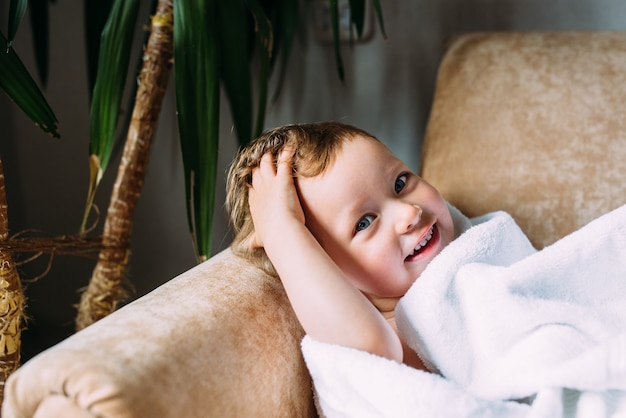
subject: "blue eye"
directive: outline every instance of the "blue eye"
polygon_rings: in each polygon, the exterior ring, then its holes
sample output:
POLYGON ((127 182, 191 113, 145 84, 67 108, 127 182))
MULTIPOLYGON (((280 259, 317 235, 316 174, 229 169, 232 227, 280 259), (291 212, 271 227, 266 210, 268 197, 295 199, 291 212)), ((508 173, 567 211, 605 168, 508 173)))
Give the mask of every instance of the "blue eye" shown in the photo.
POLYGON ((373 215, 367 215, 363 217, 357 222, 357 223, 355 227, 356 232, 358 232, 366 229, 371 225, 375 218, 373 215))
POLYGON ((401 174, 396 180, 394 186, 395 193, 399 193, 403 190, 406 185, 407 179, 407 175, 405 174, 401 174))

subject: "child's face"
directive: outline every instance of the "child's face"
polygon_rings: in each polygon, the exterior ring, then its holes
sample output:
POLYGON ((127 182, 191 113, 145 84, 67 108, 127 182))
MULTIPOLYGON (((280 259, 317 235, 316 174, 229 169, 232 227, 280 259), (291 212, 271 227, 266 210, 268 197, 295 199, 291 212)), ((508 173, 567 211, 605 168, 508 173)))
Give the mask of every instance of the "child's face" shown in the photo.
POLYGON ((382 144, 366 138, 357 137, 343 144, 333 165, 319 176, 311 178, 298 178, 297 182, 307 226, 325 250, 354 285, 359 289, 380 309, 384 309, 386 301, 393 302, 403 295, 431 261, 454 237, 453 223, 447 205, 436 189, 413 173, 382 144))

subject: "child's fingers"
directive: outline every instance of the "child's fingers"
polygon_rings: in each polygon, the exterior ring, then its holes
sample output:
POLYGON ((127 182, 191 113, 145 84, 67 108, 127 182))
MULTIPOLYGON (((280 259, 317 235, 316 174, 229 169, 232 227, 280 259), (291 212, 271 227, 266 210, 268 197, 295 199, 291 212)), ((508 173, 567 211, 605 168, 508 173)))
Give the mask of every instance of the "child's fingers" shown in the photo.
POLYGON ((304 218, 295 187, 293 175, 293 165, 294 147, 285 147, 277 155, 269 152, 262 156, 258 166, 252 170, 252 186, 248 192, 248 203, 254 226, 255 231, 245 244, 251 249, 263 247, 265 239, 269 236, 273 236, 277 230, 276 225, 291 218, 296 218, 304 223, 304 218))
POLYGON ((262 156, 259 166, 255 167, 252 171, 252 181, 251 183, 253 188, 258 187, 262 182, 264 178, 271 178, 275 176, 276 172, 272 156, 270 153, 267 153, 262 156))
POLYGON ((265 153, 261 159, 260 163, 259 168, 264 174, 273 175, 276 173, 274 162, 272 154, 268 152, 269 153, 265 153))
POLYGON ((274 158, 270 152, 265 153, 262 157, 258 166, 252 170, 252 186, 255 187, 255 183, 259 184, 262 178, 270 179, 276 176, 280 176, 287 175, 292 178, 294 148, 286 145, 276 157, 275 163, 274 158))
POLYGON ((295 148, 291 146, 287 145, 283 149, 277 157, 277 163, 276 161, 277 170, 277 174, 287 174, 291 175, 293 167, 293 159, 295 148))

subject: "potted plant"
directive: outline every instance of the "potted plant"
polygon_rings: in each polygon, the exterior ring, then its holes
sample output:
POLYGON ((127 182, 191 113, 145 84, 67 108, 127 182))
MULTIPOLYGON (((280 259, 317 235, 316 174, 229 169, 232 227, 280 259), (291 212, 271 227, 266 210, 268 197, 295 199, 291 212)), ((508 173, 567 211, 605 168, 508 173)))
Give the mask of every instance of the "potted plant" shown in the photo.
MULTIPOLYGON (((209 258, 216 179, 220 87, 226 92, 239 142, 242 146, 262 131, 269 94, 269 80, 274 72, 281 81, 284 76, 293 39, 302 16, 300 0, 159 0, 154 2, 148 38, 144 46, 131 118, 128 127, 121 161, 104 223, 103 236, 98 238, 99 256, 88 287, 82 296, 75 326, 80 329, 113 311, 125 296, 121 284, 128 259, 133 212, 142 187, 151 144, 168 80, 173 72, 179 132, 185 175, 188 223, 199 262, 209 258)), ((85 3, 86 27, 97 36, 87 36, 93 90, 91 103, 90 142, 90 184, 81 231, 74 237, 78 243, 86 242, 86 223, 99 182, 111 159, 120 106, 129 69, 130 49, 140 40, 132 39, 138 16, 139 0, 110 0, 85 3)), ((56 119, 39 88, 10 46, 27 6, 27 0, 11 0, 8 37, 0 34, 0 44, 7 45, 0 54, 0 86, 36 125, 53 136, 59 136, 56 119)), ((0 359, 6 361, 11 356, 10 368, 19 366, 19 334, 24 299, 17 274, 7 277, 7 285, 0 288, 0 305, 6 298, 13 319, 8 328, 0 330, 4 343, 4 354, 0 349, 0 359)), ((7 207, 3 192, 4 179, 0 166, 0 243, 0 264, 12 267, 12 250, 8 238, 7 207)), ((343 77, 339 40, 339 0, 328 0, 338 75, 343 77)), ((358 37, 362 32, 366 0, 349 0, 350 26, 358 37)), ((379 0, 371 0, 383 33, 382 12, 379 0)), ((45 46, 39 49, 38 56, 46 56, 45 46)), ((8 369, 0 378, 6 378, 13 369, 8 369)), ((31 3, 40 7, 47 1, 31 3)), ((45 72, 45 65, 40 65, 40 72, 45 72)))

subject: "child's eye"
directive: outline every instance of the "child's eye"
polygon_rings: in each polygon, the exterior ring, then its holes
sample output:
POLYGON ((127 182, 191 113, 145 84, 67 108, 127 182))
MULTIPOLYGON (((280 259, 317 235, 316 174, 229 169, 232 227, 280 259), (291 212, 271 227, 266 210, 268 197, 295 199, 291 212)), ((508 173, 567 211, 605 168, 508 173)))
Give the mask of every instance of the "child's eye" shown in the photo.
POLYGON ((406 174, 402 174, 396 179, 394 187, 395 193, 399 193, 403 190, 406 185, 407 180, 407 176, 406 174))
POLYGON ((375 218, 375 216, 373 215, 367 215, 360 218, 355 227, 355 231, 358 232, 366 229, 371 225, 375 218))

